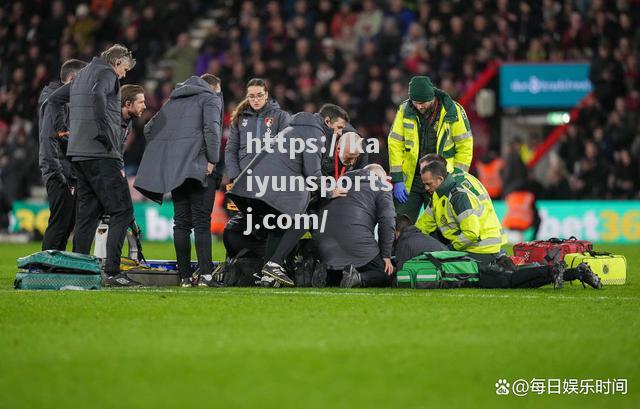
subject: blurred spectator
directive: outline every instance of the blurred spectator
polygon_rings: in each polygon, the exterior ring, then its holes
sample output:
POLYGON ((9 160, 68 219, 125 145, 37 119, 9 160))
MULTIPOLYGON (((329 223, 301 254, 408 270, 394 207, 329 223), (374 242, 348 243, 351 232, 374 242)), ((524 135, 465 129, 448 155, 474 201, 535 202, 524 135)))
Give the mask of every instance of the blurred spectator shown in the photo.
POLYGON ((490 151, 483 155, 476 164, 477 171, 479 180, 483 185, 492 199, 498 199, 502 196, 503 188, 502 171, 505 165, 504 161, 495 151, 490 151))
POLYGON ((635 197, 638 187, 639 174, 637 161, 632 158, 629 150, 625 148, 615 153, 615 161, 613 167, 612 172, 609 176, 608 182, 609 192, 611 197, 617 199, 631 199, 635 197))
POLYGON ((546 170, 545 179, 546 186, 545 186, 543 198, 547 200, 566 200, 571 198, 571 191, 567 176, 567 172, 561 160, 556 155, 552 155, 550 158, 549 164, 546 170))
POLYGON ((86 44, 90 41, 97 28, 97 24, 93 17, 89 14, 90 10, 86 4, 82 3, 77 6, 75 16, 71 16, 68 20, 72 23, 67 27, 66 39, 71 40, 76 44, 78 49, 83 49, 86 44))
POLYGON ((605 199, 605 194, 607 190, 607 182, 609 167, 604 157, 600 153, 598 147, 594 141, 590 140, 585 143, 585 155, 577 164, 574 173, 570 178, 570 186, 576 197, 583 199, 605 199))
POLYGON ((183 32, 178 35, 175 46, 172 47, 165 53, 164 57, 172 63, 173 73, 173 83, 179 83, 184 81, 188 78, 193 75, 198 54, 197 50, 190 45, 191 39, 187 32, 183 32))
POLYGON ((613 108, 615 98, 624 94, 625 90, 624 83, 624 73, 621 63, 613 58, 611 52, 609 43, 603 39, 598 47, 597 54, 591 64, 591 69, 589 77, 593 85, 595 95, 605 109, 609 110, 613 108))
POLYGON ((504 165, 502 169, 503 195, 506 196, 512 192, 525 189, 528 179, 528 170, 522 159, 522 148, 523 146, 522 139, 514 136, 508 148, 504 165))
POLYGON ((579 129, 575 124, 570 124, 566 129, 566 131, 562 138, 558 151, 560 156, 564 159, 567 168, 572 172, 575 168, 575 164, 584 156, 584 142, 579 133, 579 129))
POLYGON ((379 34, 382 26, 383 16, 382 11, 376 7, 374 0, 364 0, 362 3, 362 10, 359 14, 354 29, 354 34, 361 40, 368 40, 379 34))
POLYGON ((387 15, 395 19, 396 21, 396 25, 401 29, 401 35, 406 34, 408 28, 415 19, 416 17, 412 11, 405 7, 403 0, 389 0, 389 9, 387 15))

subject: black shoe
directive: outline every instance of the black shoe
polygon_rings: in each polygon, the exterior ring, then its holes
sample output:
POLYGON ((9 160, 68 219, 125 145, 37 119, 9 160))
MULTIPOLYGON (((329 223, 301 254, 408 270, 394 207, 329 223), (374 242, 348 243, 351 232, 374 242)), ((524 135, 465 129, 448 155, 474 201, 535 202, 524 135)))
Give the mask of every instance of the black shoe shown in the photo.
POLYGON ((277 288, 281 287, 281 283, 275 279, 270 276, 264 275, 260 280, 260 286, 263 287, 269 288, 269 287, 273 288, 277 288))
POLYGON ((362 287, 362 281, 360 273, 352 265, 348 265, 343 271, 343 277, 340 283, 340 288, 358 288, 362 287))
POLYGON ((201 287, 205 287, 218 288, 222 287, 225 285, 221 282, 217 281, 216 276, 213 272, 212 273, 204 274, 199 274, 197 282, 197 286, 201 287))
POLYGON ((564 284, 564 273, 566 270, 566 264, 563 260, 555 263, 551 268, 551 270, 553 281, 553 285, 555 289, 562 289, 564 284))
POLYGON ((268 261, 264 266, 261 271, 263 274, 268 276, 274 279, 284 286, 293 287, 295 285, 292 279, 288 277, 283 267, 278 264, 274 262, 268 261))
POLYGON ((131 279, 124 273, 118 273, 120 274, 110 276, 106 276, 103 281, 104 287, 139 287, 143 285, 141 283, 131 279))
POLYGON ((192 277, 185 277, 180 279, 180 287, 187 288, 193 287, 193 281, 192 277))
POLYGON ((601 280, 599 276, 593 272, 589 265, 585 263, 580 263, 577 267, 578 275, 579 273, 579 278, 583 285, 583 287, 585 283, 595 289, 602 289, 602 284, 601 280))
POLYGON ((227 269, 229 261, 228 262, 228 258, 227 261, 220 263, 213 269, 211 275, 212 273, 213 280, 221 284, 224 284, 225 273, 227 269))

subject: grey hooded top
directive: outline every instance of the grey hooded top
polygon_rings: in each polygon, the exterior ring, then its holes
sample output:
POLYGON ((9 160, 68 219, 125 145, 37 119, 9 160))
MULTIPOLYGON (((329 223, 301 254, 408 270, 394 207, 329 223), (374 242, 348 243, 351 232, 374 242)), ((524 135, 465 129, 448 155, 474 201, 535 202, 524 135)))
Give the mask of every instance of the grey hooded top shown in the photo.
POLYGON ((313 142, 318 149, 306 149, 301 153, 296 153, 292 160, 289 156, 289 152, 282 152, 274 146, 273 153, 264 150, 258 154, 240 174, 237 178, 232 188, 227 194, 240 210, 246 213, 248 207, 252 207, 252 212, 256 214, 287 214, 292 216, 296 214, 302 214, 306 212, 310 201, 310 191, 306 189, 290 189, 289 182, 292 177, 314 177, 319 185, 322 174, 321 169, 321 153, 319 149, 323 132, 321 119, 313 114, 301 112, 293 116, 289 125, 281 133, 284 140, 283 144, 285 148, 292 146, 294 138, 305 143, 313 142), (264 181, 268 181, 268 187, 265 194, 261 196, 257 187, 257 178, 264 181), (287 180, 288 189, 281 189, 283 177, 287 180), (275 191, 272 183, 275 177, 279 190, 275 191), (250 176, 252 180, 252 186, 247 183, 250 176))
POLYGON ((256 112, 249 105, 239 114, 237 120, 232 123, 225 149, 225 159, 226 173, 231 180, 235 179, 257 154, 255 147, 250 147, 251 154, 247 148, 248 135, 250 134, 253 139, 259 138, 262 142, 267 135, 274 137, 281 131, 287 127, 290 120, 290 115, 285 111, 280 109, 279 104, 274 100, 268 100, 266 104, 261 110, 256 112))
POLYGON ((383 186, 379 179, 375 179, 375 185, 378 191, 374 191, 368 179, 369 171, 362 169, 348 172, 344 176, 354 181, 357 176, 361 177, 360 190, 355 189, 355 182, 345 197, 337 198, 329 201, 318 210, 320 217, 327 210, 324 232, 313 232, 313 238, 316 242, 321 259, 329 269, 340 270, 349 265, 360 267, 370 262, 378 255, 384 258, 390 258, 394 239, 395 210, 391 192, 380 190, 383 186), (378 241, 376 243, 374 229, 378 225, 378 241))
MULTIPOLYGON (((44 87, 38 100, 39 112, 38 110, 39 122, 39 165, 43 179, 46 183, 51 177, 56 176, 63 182, 75 179, 71 164, 66 156, 67 143, 67 139, 58 137, 55 128, 53 115, 48 103, 46 100, 54 91, 62 87, 61 81, 54 81, 44 87)), ((68 109, 65 109, 65 121, 68 121, 68 109)))
POLYGON ((147 143, 135 181, 134 187, 144 195, 158 203, 162 203, 162 196, 183 184, 188 178, 200 181, 203 186, 207 185, 207 163, 217 163, 220 158, 221 130, 223 103, 222 98, 214 92, 209 84, 199 77, 192 76, 185 82, 177 85, 169 99, 158 112, 145 126, 144 131, 147 143))

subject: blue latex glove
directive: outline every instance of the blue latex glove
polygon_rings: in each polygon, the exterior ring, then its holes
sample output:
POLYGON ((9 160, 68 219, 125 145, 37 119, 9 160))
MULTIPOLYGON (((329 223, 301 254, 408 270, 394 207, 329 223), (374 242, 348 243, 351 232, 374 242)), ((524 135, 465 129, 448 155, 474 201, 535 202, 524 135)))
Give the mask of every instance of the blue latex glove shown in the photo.
POLYGON ((403 204, 407 202, 408 198, 408 193, 405 187, 404 182, 398 182, 394 184, 393 193, 394 198, 398 201, 398 202, 403 204))

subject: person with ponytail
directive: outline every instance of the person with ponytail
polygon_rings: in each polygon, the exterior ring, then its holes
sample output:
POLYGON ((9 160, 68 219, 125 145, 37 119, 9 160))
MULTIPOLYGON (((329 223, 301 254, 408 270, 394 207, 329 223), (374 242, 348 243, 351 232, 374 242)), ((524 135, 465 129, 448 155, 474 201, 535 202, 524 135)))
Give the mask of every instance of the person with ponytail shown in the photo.
MULTIPOLYGON (((274 137, 289 125, 290 116, 286 111, 282 110, 277 102, 269 97, 268 88, 264 79, 254 78, 247 83, 247 91, 246 96, 232 113, 230 130, 225 151, 225 169, 229 180, 233 182, 250 163, 259 152, 255 143, 249 147, 249 140, 259 139, 262 147, 266 137, 274 137)), ((247 227, 247 215, 240 211, 234 211, 224 230, 223 241, 228 258, 234 257, 244 249, 249 251, 247 257, 263 258, 265 253, 266 237, 266 231, 255 231, 250 235, 243 234, 247 227)))
POLYGON ((259 139, 263 142, 266 137, 274 137, 281 131, 287 127, 291 116, 281 108, 275 100, 269 98, 268 88, 264 79, 254 78, 247 83, 247 93, 245 99, 240 102, 231 116, 231 125, 225 152, 226 172, 230 180, 234 180, 258 153, 256 145, 248 146, 249 139, 259 139))

